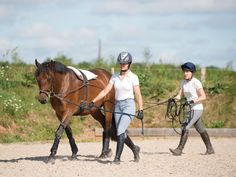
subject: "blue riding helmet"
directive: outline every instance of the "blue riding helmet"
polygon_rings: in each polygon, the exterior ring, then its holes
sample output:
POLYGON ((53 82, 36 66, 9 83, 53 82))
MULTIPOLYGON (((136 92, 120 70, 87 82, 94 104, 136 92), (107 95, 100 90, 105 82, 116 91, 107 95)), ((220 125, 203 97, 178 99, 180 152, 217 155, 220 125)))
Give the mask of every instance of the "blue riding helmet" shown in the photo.
POLYGON ((132 57, 130 53, 128 52, 122 52, 118 55, 117 62, 120 64, 131 64, 132 62, 132 57))
POLYGON ((196 72, 196 68, 194 64, 190 62, 187 62, 181 65, 182 70, 188 70, 192 72, 192 73, 196 72))

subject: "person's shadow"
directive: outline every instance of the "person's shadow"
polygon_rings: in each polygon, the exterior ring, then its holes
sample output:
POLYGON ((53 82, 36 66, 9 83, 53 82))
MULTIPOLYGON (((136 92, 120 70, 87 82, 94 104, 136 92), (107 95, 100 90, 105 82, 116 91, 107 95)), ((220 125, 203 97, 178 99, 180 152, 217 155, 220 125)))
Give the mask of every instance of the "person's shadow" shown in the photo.
POLYGON ((56 160, 65 161, 96 161, 103 164, 111 163, 112 161, 107 160, 103 159, 101 159, 98 157, 94 155, 77 155, 76 158, 72 158, 71 156, 57 155, 54 159, 49 161, 48 156, 43 156, 27 157, 11 159, 0 159, 0 163, 17 163, 23 160, 36 161, 41 161, 41 162, 54 164, 56 160))

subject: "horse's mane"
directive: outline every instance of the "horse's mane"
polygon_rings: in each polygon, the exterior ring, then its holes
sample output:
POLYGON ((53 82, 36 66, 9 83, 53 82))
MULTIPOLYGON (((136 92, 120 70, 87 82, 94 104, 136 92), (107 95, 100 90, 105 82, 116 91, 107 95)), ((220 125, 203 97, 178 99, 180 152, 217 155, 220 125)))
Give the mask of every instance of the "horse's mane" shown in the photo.
POLYGON ((36 69, 35 74, 37 77, 40 73, 44 72, 48 72, 46 71, 51 70, 54 72, 63 73, 67 73, 69 70, 65 65, 59 62, 51 60, 52 61, 47 61, 41 64, 41 66, 36 69))

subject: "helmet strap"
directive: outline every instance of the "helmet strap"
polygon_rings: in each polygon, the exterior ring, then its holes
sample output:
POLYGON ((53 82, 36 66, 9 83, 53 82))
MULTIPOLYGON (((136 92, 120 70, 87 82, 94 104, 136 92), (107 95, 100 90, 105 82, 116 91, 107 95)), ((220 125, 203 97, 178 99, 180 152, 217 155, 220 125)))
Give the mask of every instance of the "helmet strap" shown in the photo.
POLYGON ((193 72, 191 72, 192 74, 191 78, 187 79, 184 79, 188 81, 192 80, 193 76, 193 72))
POLYGON ((130 64, 129 62, 128 69, 130 69, 131 62, 130 64))
POLYGON ((119 71, 122 73, 123 73, 127 72, 129 69, 125 69, 123 70, 119 71))

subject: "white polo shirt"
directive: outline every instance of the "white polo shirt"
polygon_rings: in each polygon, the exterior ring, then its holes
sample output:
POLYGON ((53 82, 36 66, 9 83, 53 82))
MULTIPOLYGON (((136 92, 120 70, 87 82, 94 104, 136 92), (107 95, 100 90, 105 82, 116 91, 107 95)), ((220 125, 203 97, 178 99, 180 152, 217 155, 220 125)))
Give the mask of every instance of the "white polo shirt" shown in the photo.
MULTIPOLYGON (((189 80, 183 80, 180 85, 183 90, 184 95, 187 99, 187 101, 190 101, 198 98, 197 90, 198 92, 198 90, 203 88, 202 84, 199 80, 194 77, 192 79, 188 81, 189 80)), ((203 110, 203 106, 202 103, 194 103, 192 109, 195 110, 203 110)))
POLYGON ((115 99, 118 101, 122 100, 129 99, 129 98, 134 99, 134 92, 133 87, 137 85, 139 85, 139 81, 138 76, 129 70, 127 75, 121 81, 121 75, 119 74, 113 74, 109 82, 109 83, 114 84, 115 92, 115 99))

